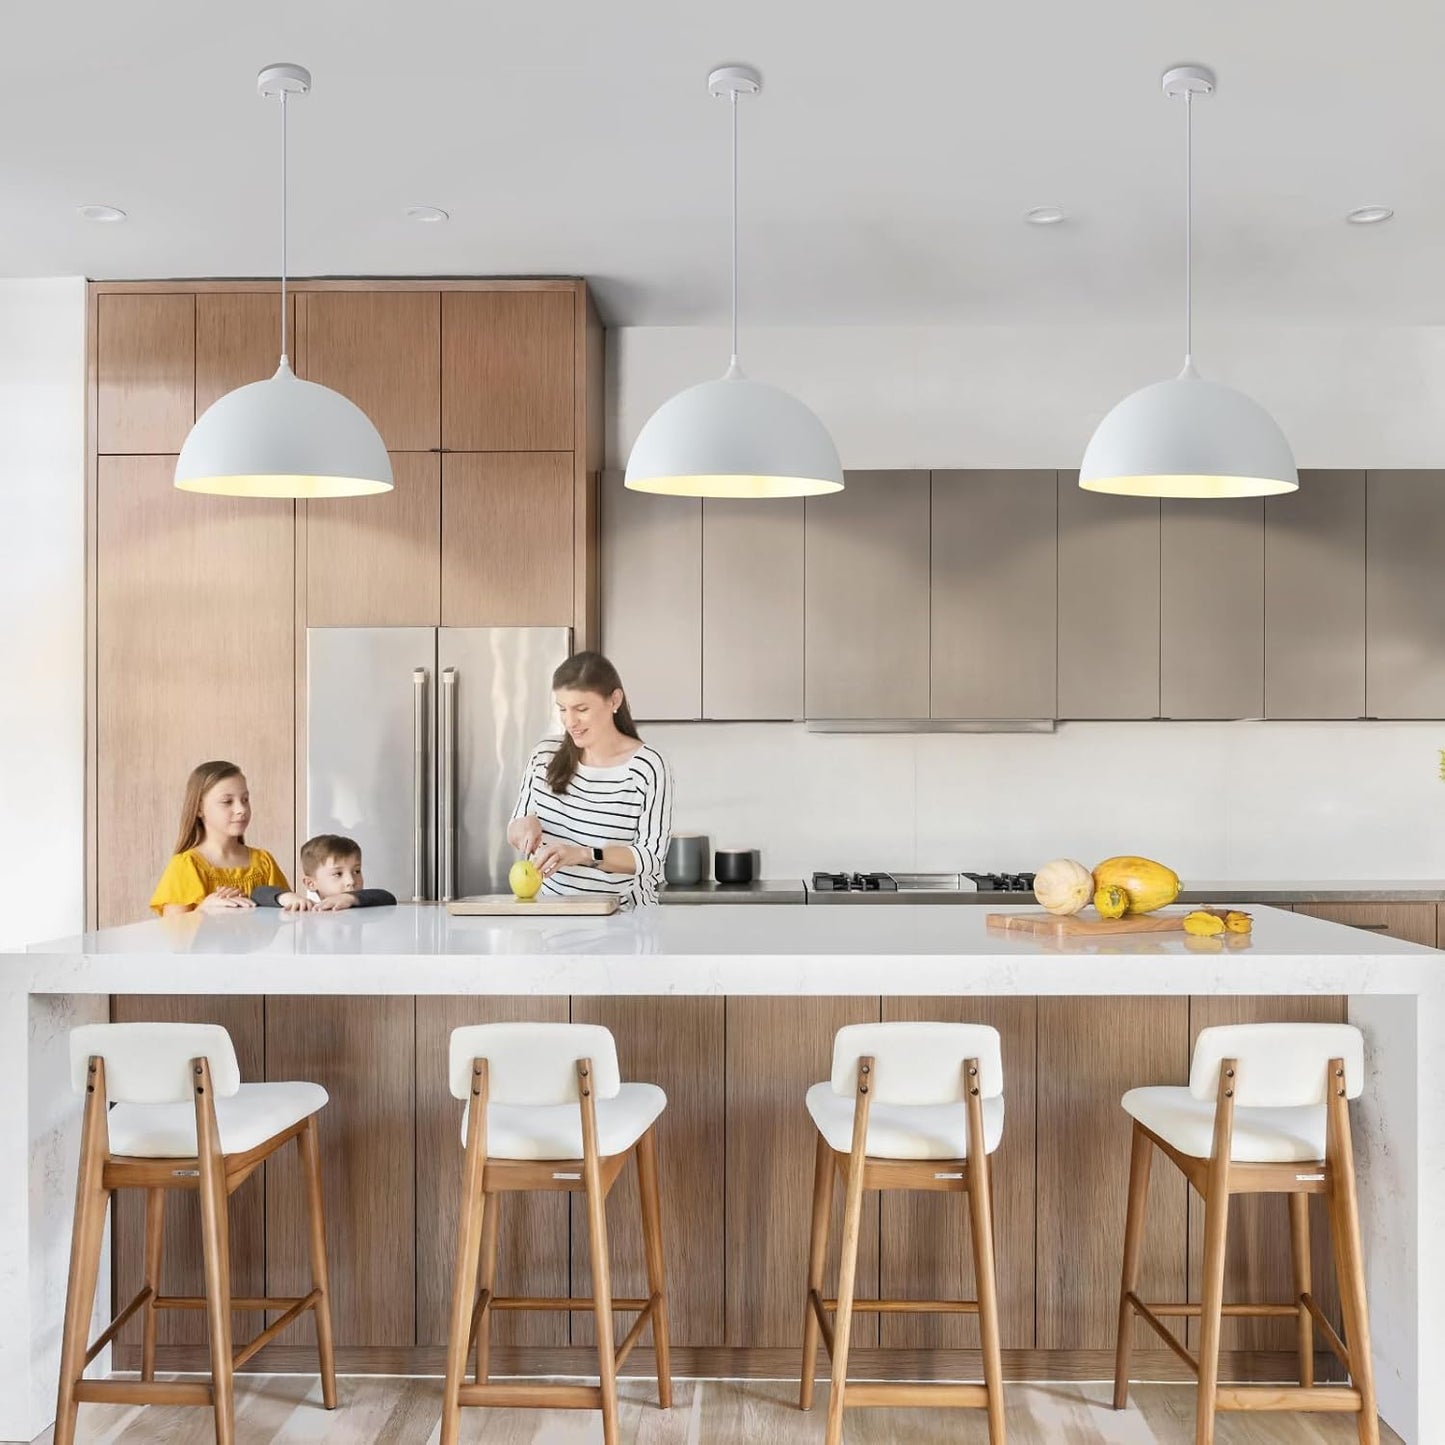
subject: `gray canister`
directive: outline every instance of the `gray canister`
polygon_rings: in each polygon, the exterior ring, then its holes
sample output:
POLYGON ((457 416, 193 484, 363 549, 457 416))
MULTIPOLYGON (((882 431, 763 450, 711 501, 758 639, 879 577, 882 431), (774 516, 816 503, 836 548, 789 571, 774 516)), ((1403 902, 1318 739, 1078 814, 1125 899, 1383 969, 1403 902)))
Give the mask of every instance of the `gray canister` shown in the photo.
POLYGON ((673 834, 665 857, 664 878, 669 885, 682 886, 697 885, 707 875, 710 861, 710 841, 707 836, 694 834, 673 834))

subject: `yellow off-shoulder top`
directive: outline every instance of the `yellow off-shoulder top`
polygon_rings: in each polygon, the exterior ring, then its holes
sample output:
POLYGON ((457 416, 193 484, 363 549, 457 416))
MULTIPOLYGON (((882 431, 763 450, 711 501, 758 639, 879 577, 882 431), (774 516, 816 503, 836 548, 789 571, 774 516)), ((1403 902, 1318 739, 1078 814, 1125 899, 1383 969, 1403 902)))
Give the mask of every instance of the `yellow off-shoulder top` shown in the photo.
POLYGON ((251 848, 249 865, 244 867, 224 868, 214 866, 195 850, 173 855, 160 878, 150 902, 151 909, 159 916, 167 904, 194 907, 219 887, 235 887, 248 896, 259 886, 274 886, 288 891, 288 881, 272 856, 265 849, 251 848))

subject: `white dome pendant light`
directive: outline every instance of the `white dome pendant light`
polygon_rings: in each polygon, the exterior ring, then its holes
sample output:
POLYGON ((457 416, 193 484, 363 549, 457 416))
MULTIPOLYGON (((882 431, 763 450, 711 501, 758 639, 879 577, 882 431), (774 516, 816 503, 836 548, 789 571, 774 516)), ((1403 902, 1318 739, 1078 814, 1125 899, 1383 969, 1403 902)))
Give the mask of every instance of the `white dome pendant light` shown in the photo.
POLYGON ((632 448, 625 477, 626 488, 645 492, 694 497, 735 498, 779 498, 822 494, 843 489, 841 460, 824 425, 806 406, 779 388, 745 377, 738 363, 737 177, 738 173, 737 101, 740 95, 757 95, 762 77, 751 67, 735 66, 714 70, 707 81, 711 95, 729 100, 732 123, 732 358, 725 377, 688 388, 663 404, 644 425, 632 448))
POLYGON ((1205 67, 1183 66, 1168 70, 1162 79, 1165 95, 1184 99, 1186 124, 1186 336, 1184 368, 1177 378, 1149 385, 1120 401, 1093 432, 1080 469, 1079 485, 1087 490, 1124 495, 1176 498, 1226 498, 1269 495, 1297 490, 1298 476, 1290 446, 1276 422, 1259 404, 1236 389, 1198 378, 1192 358, 1192 98, 1214 92, 1215 75, 1205 67))
POLYGON ((340 393, 295 376, 287 356, 287 153, 286 120, 288 95, 306 95, 311 85, 310 72, 296 64, 275 64, 260 71, 257 88, 263 97, 280 96, 282 123, 281 355, 277 372, 270 379, 242 386, 220 397, 195 423, 178 457, 174 485, 181 490, 233 496, 279 498, 326 498, 375 494, 393 489, 393 471, 382 437, 362 410, 340 393))

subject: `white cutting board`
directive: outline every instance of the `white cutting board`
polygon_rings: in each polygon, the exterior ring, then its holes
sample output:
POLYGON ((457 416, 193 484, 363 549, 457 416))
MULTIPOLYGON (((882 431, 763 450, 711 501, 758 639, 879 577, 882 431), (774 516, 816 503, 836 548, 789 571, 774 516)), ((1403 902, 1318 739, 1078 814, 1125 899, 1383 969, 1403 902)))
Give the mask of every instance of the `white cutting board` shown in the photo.
POLYGON ((521 900, 510 894, 473 896, 449 901, 446 906, 450 914, 460 916, 504 915, 513 916, 598 916, 609 915, 617 911, 620 901, 613 895, 561 897, 540 896, 531 900, 521 900))

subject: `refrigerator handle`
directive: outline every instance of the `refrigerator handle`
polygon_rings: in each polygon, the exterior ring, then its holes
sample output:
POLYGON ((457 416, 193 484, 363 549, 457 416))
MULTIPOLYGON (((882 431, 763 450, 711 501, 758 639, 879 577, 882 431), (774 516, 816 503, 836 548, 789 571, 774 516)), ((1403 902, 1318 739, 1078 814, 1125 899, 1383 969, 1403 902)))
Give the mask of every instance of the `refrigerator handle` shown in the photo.
POLYGON ((413 670, 414 722, 413 835, 414 864, 413 902, 427 901, 433 895, 429 873, 430 852, 427 833, 428 817, 429 730, 428 725, 430 673, 425 667, 413 670))
POLYGON ((455 897, 456 879, 456 747, 457 735, 456 700, 457 670, 451 666, 441 672, 441 750, 439 774, 439 804, 440 812, 439 845, 440 858, 439 899, 445 903, 455 897))

